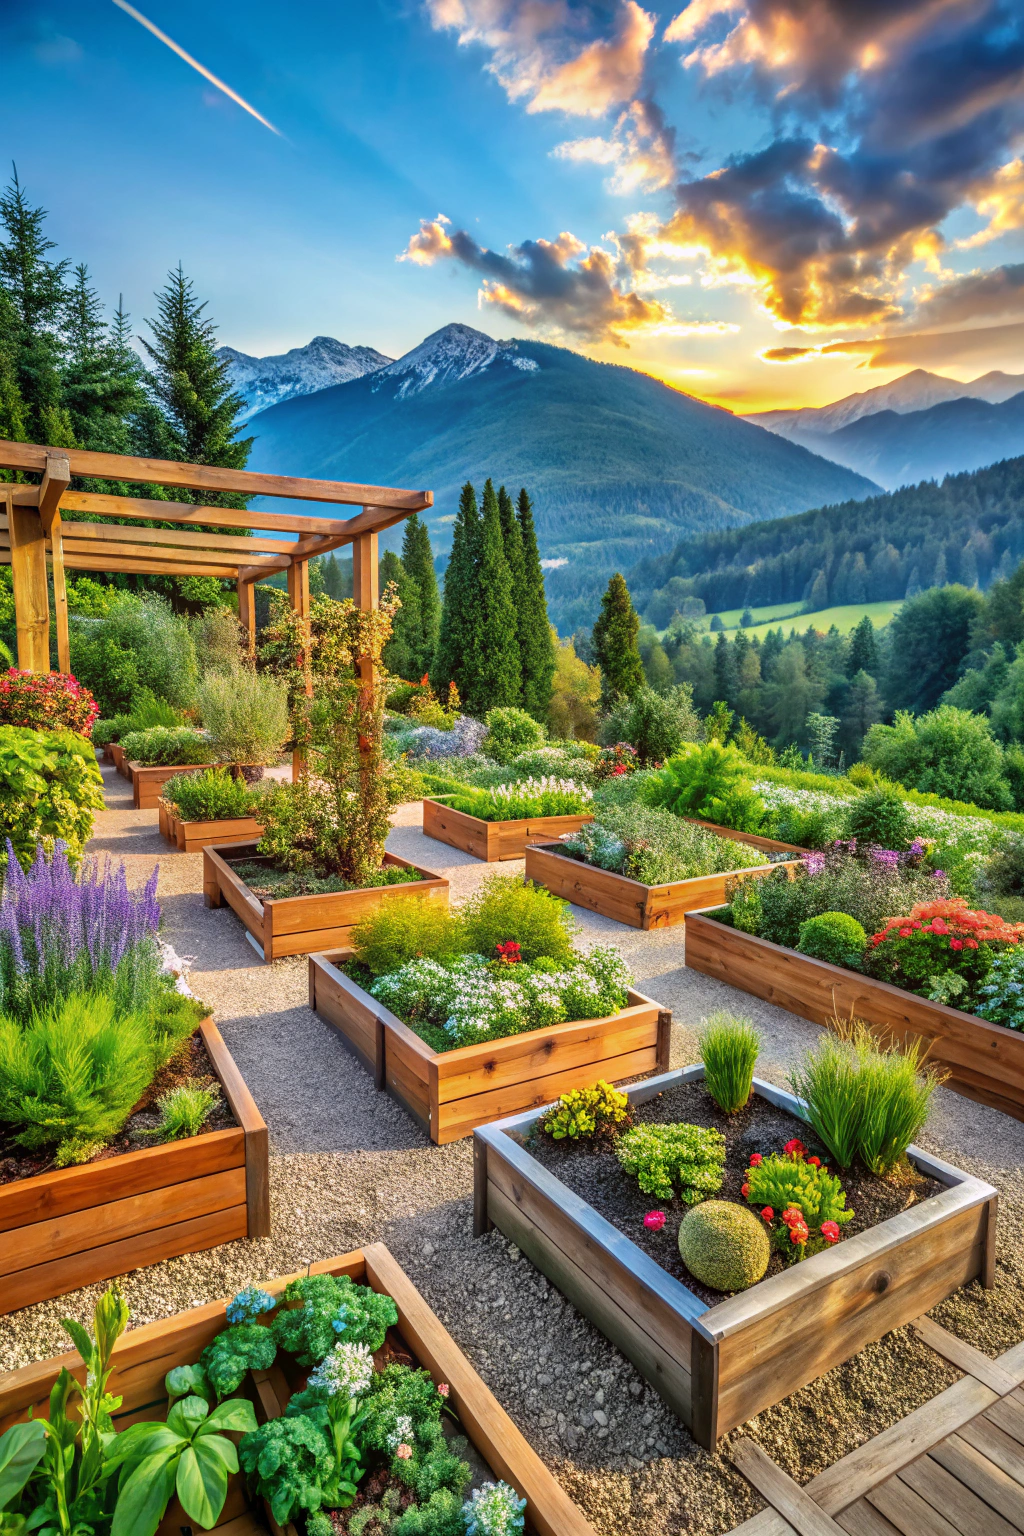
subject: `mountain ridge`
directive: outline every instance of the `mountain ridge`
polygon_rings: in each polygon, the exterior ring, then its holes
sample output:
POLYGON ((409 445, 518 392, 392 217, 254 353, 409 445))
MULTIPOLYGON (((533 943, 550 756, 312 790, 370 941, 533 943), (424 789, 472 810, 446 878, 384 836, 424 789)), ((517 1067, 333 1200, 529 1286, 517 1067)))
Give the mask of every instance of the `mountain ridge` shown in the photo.
POLYGON ((326 335, 317 335, 306 346, 293 348, 282 354, 255 357, 228 346, 217 348, 217 358, 229 364, 229 376, 233 389, 246 401, 246 410, 239 420, 244 422, 260 411, 289 398, 306 395, 378 370, 394 361, 369 346, 352 347, 326 335))

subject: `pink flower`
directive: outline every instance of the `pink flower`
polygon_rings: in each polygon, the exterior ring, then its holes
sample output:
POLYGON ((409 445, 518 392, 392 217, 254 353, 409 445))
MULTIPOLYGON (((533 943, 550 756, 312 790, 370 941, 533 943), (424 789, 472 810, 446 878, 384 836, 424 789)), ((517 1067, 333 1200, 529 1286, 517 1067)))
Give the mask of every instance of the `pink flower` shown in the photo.
POLYGON ((819 1158, 815 1156, 812 1156, 807 1159, 808 1164, 817 1168, 821 1168, 821 1162, 819 1158))
POLYGON ((750 1156, 749 1164, 752 1167, 760 1166, 763 1161, 763 1155, 759 1153, 755 1153, 750 1156))
POLYGON ((763 1219, 767 1222, 771 1222, 774 1218, 774 1213, 773 1208, 769 1206, 765 1206, 760 1213, 763 1219))
POLYGON ((826 1242, 830 1245, 837 1243, 840 1237, 840 1230, 838 1224, 834 1221, 827 1221, 821 1225, 821 1233, 826 1242))
POLYGON ((964 949, 964 941, 953 937, 950 942, 950 948, 958 951, 964 949))
POLYGON ((437 1385, 437 1391, 440 1396, 445 1399, 449 1398, 450 1388, 447 1383, 442 1382, 437 1385))
POLYGON ((645 1228, 652 1231, 660 1231, 665 1226, 667 1218, 665 1212, 658 1210, 652 1210, 645 1214, 643 1221, 645 1228))
POLYGON ((399 1459, 410 1459, 413 1453, 411 1448, 407 1443, 402 1443, 398 1445, 395 1453, 399 1459))

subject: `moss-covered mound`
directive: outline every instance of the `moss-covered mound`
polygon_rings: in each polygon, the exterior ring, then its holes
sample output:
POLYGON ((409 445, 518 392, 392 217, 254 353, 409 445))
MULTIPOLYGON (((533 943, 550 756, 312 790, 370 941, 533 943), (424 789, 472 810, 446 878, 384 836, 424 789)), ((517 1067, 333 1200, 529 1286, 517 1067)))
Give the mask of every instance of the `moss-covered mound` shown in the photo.
POLYGON ((695 1207, 685 1215, 679 1230, 679 1250, 684 1263, 695 1278, 714 1289, 730 1292, 744 1290, 761 1279, 767 1269, 770 1253, 768 1233, 763 1223, 748 1207, 727 1201, 709 1200, 695 1207))

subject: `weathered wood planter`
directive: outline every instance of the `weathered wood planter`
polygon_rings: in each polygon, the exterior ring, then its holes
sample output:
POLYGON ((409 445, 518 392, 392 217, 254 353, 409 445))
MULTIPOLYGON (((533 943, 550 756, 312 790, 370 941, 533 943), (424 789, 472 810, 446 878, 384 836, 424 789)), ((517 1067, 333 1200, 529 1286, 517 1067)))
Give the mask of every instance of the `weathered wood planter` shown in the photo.
POLYGON ((272 861, 259 855, 256 841, 204 846, 204 897, 207 907, 217 907, 226 901, 245 926, 268 963, 288 955, 307 954, 343 943, 356 923, 385 902, 422 899, 438 900, 448 905, 449 880, 397 856, 385 853, 384 865, 418 870, 420 881, 310 896, 258 899, 234 871, 230 861, 258 862, 270 866, 272 861))
POLYGON ((130 778, 130 774, 126 770, 124 764, 124 753, 123 749, 119 743, 111 743, 106 751, 110 753, 110 759, 113 763, 118 773, 123 777, 130 778))
POLYGON ((209 1018, 200 1024, 203 1041, 238 1126, 111 1157, 91 1164, 59 1169, 0 1186, 0 1314, 179 1255, 202 1250, 239 1238, 270 1236, 267 1128, 215 1024, 209 1018))
POLYGON ((726 900, 726 882, 740 875, 763 875, 788 864, 761 865, 651 886, 622 875, 572 858, 562 852, 558 844, 537 844, 525 848, 525 878, 545 887, 559 897, 624 924, 645 930, 676 925, 685 921, 687 912, 726 900))
MULTIPOLYGON (((710 1307, 543 1167, 521 1144, 539 1116, 532 1111, 479 1129, 475 1133, 475 1229, 478 1236, 496 1224, 629 1359, 684 1421, 699 1444, 711 1450, 722 1435, 849 1358, 872 1341, 919 1316, 974 1278, 993 1286, 997 1203, 996 1189, 912 1147, 908 1156, 922 1172, 946 1186, 943 1192, 882 1223, 710 1307)), ((700 1065, 654 1077, 626 1091, 637 1104, 671 1087, 704 1076, 700 1065)), ((798 1116, 800 1100, 755 1078, 755 1092, 798 1116)))
POLYGON ((174 847, 181 851, 190 853, 200 851, 210 845, 222 845, 237 842, 249 843, 263 836, 263 827, 255 818, 250 817, 209 821, 185 821, 162 798, 158 803, 160 834, 174 847))
MULTIPOLYGON (((397 1305, 399 1341, 435 1382, 449 1384, 449 1404, 457 1413, 462 1429, 494 1478, 508 1481, 527 1502, 526 1524, 533 1536, 594 1536, 593 1529, 510 1419, 386 1247, 378 1244, 311 1264, 309 1272, 346 1276, 392 1298, 397 1305)), ((112 1420, 118 1431, 139 1420, 162 1421, 166 1414, 165 1374, 175 1366, 194 1363, 202 1351, 226 1325, 226 1302, 220 1301, 128 1330, 115 1345, 109 1391, 123 1399, 112 1420)), ((0 1375, 0 1434, 29 1416, 48 1418, 49 1393, 60 1370, 65 1367, 81 1382, 86 1370, 79 1354, 73 1351, 0 1375)), ((251 1501, 241 1474, 230 1479, 227 1502, 216 1528, 224 1536, 266 1536, 267 1527, 283 1536, 296 1536, 296 1526, 277 1527, 259 1501, 251 1501)), ((259 1421, 282 1415, 295 1383, 288 1378, 287 1366, 277 1364, 269 1370, 250 1372, 249 1389, 259 1421)), ((176 1500, 171 1502, 157 1536, 176 1536, 193 1528, 176 1500)), ((297 1274, 261 1282, 266 1291, 278 1295, 297 1274)))
POLYGON ((479 1126, 513 1112, 543 1104, 572 1089, 592 1085, 598 1077, 617 1082, 668 1067, 672 1014, 640 993, 630 990, 628 1006, 616 1015, 602 1019, 565 1023, 439 1054, 398 1018, 338 968, 355 953, 347 949, 309 956, 310 1006, 338 1030, 344 1041, 374 1078, 377 1089, 389 1091, 439 1144, 467 1137, 479 1126))
POLYGON ((950 1074, 947 1086, 966 1096, 1024 1121, 1024 1035, 853 971, 802 954, 718 922, 708 913, 691 913, 686 924, 686 965, 826 1027, 836 1018, 860 1017, 882 1041, 920 1041, 928 1050, 928 1062, 950 1074))
POLYGON ((793 845, 773 839, 728 828, 716 823, 693 817, 683 817, 681 819, 724 837, 759 849, 765 852, 786 852, 801 856, 805 855, 809 850, 798 845, 793 845))
POLYGON ((145 766, 133 762, 128 764, 133 790, 133 801, 135 809, 153 809, 158 807, 163 785, 171 778, 181 773, 198 772, 208 768, 212 764, 202 764, 145 766))
POLYGON ((452 809, 437 801, 426 798, 423 802, 423 833, 488 862, 522 859, 528 843, 547 841, 573 831, 594 820, 593 814, 544 817, 496 822, 490 822, 452 809))

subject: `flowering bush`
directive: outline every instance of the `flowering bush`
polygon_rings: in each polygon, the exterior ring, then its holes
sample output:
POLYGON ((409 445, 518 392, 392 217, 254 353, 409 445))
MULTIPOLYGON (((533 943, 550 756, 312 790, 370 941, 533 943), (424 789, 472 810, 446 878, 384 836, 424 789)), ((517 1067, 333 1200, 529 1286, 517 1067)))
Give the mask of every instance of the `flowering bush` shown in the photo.
POLYGON ((828 1172, 816 1157, 808 1158, 803 1144, 795 1139, 788 1143, 783 1155, 755 1156, 748 1167, 742 1193, 748 1204, 760 1214, 769 1227, 772 1245, 790 1262, 798 1261, 838 1241, 841 1227, 853 1219, 854 1212, 846 1208, 846 1195, 838 1178, 828 1172))
POLYGON ((494 1483, 489 1482, 474 1490, 470 1499, 465 1502, 462 1513, 466 1523, 466 1536, 518 1536, 525 1528, 526 1499, 519 1498, 514 1489, 504 1482, 494 1483))
POLYGON ((1011 924, 988 912, 970 910, 963 898, 914 905, 909 917, 891 917, 872 937, 862 963, 868 973, 926 996, 934 978, 951 969, 962 977, 972 995, 990 971, 996 953, 1017 946, 1024 934, 1024 924, 1011 924))
POLYGON ((602 749, 594 765, 594 776, 599 779, 619 777, 635 772, 639 765, 639 755, 636 749, 627 742, 619 742, 602 749))
POLYGON ((100 712, 98 704, 90 691, 78 683, 73 675, 58 673, 34 673, 11 667, 7 673, 0 676, 0 724, 43 730, 69 729, 87 738, 91 736, 93 724, 100 712))
POLYGON ((437 759, 470 757, 480 752, 487 730, 485 724, 465 715, 459 715, 448 730, 426 725, 399 732, 395 738, 399 751, 407 752, 412 759, 437 759))
POLYGON ((467 788, 453 796, 451 803, 455 810, 489 821, 515 820, 536 817, 580 814, 586 812, 593 799, 593 790, 571 779, 544 776, 484 789, 467 788))
MULTIPOLYGON (((1017 944, 996 954, 984 985, 978 989, 978 999, 973 1011, 980 1017, 1008 1028, 1024 1032, 1024 945, 1017 944)), ((953 1002, 953 1006, 960 1006, 956 999, 943 999, 953 1002)))

